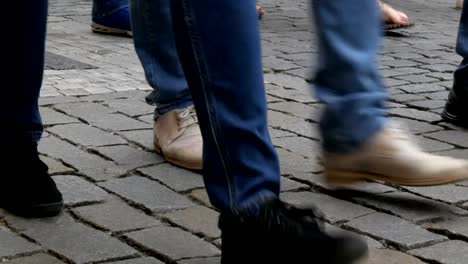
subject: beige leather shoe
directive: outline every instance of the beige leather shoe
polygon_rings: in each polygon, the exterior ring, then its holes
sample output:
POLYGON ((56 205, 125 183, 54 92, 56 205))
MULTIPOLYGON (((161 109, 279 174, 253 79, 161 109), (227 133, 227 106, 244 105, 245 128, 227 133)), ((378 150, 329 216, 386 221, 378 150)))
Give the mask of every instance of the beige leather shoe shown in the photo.
POLYGON ((156 151, 164 156, 167 161, 174 164, 187 169, 200 170, 202 169, 202 153, 203 143, 197 117, 194 107, 191 106, 186 108, 174 110, 164 114, 157 118, 154 124, 154 143, 156 151))
POLYGON ((324 171, 326 179, 331 186, 340 186, 366 180, 376 180, 400 185, 415 186, 425 186, 446 184, 467 179, 468 179, 468 161, 447 157, 430 154, 423 151, 415 144, 408 137, 402 130, 393 128, 386 128, 372 139, 368 144, 361 149, 353 153, 345 154, 324 154, 324 171))

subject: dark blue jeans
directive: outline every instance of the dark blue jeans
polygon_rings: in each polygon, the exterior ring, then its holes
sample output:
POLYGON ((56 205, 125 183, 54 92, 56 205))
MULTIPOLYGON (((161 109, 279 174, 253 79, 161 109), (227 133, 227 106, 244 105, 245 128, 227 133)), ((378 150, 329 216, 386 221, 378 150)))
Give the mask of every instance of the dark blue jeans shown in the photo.
POLYGON ((457 42, 456 51, 463 59, 457 70, 455 71, 454 78, 454 88, 458 91, 464 91, 463 94, 468 95, 468 1, 465 0, 464 3, 462 14, 459 26, 458 37, 457 42))
POLYGON ((127 8, 129 5, 128 0, 93 0, 92 11, 92 17, 94 18, 98 18, 109 15, 115 12, 124 8, 127 8))
POLYGON ((8 36, 4 42, 4 50, 2 60, 2 64, 5 66, 0 73, 3 87, 0 98, 0 125, 1 123, 0 135, 3 142, 37 142, 40 138, 43 130, 38 105, 38 98, 43 78, 45 41, 47 13, 47 0, 36 0, 28 3, 27 9, 22 3, 15 1, 8 1, 4 3, 4 9, 22 15, 12 17, 9 22, 11 26, 5 27, 6 32, 3 32, 4 36, 8 36), (26 34, 23 29, 28 29, 26 34))

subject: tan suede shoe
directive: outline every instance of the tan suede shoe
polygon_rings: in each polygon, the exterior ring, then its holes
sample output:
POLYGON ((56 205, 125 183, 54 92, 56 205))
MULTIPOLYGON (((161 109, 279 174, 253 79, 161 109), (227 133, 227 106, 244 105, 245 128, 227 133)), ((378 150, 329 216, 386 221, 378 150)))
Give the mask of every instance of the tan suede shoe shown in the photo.
POLYGON ((202 170, 202 153, 203 143, 197 117, 194 107, 191 106, 187 108, 170 111, 157 118, 154 124, 154 143, 156 151, 164 156, 168 162, 172 163, 181 167, 189 169, 198 170, 202 170))
POLYGON ((376 180, 400 185, 417 186, 425 186, 446 184, 467 179, 468 179, 468 161, 447 157, 430 154, 423 151, 415 144, 408 137, 402 130, 391 128, 386 128, 372 139, 368 144, 361 149, 353 153, 347 154, 325 154, 324 159, 324 171, 326 179, 331 186, 339 186, 353 183, 364 180, 376 180))

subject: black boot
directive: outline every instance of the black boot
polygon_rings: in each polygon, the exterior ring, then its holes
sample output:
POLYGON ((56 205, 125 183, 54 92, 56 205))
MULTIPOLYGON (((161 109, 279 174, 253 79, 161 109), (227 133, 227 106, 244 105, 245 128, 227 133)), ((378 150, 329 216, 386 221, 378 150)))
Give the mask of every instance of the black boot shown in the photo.
POLYGON ((450 92, 448 99, 443 112, 442 113, 442 118, 443 120, 452 124, 466 128, 468 128, 468 96, 464 90, 460 88, 454 87, 450 92))
POLYGON ((61 211, 63 207, 63 201, 62 196, 48 172, 48 168, 39 158, 37 150, 37 144, 32 143, 28 144, 0 145, 5 156, 0 161, 1 168, 0 173, 0 206, 14 214, 25 217, 46 217, 58 215, 61 211))
POLYGON ((367 244, 358 237, 343 234, 331 235, 326 233, 317 219, 318 215, 316 210, 308 209, 299 209, 278 200, 268 200, 263 202, 252 212, 223 213, 220 217, 220 227, 222 231, 222 264, 259 263, 324 264, 349 264, 364 256, 367 252, 367 244))

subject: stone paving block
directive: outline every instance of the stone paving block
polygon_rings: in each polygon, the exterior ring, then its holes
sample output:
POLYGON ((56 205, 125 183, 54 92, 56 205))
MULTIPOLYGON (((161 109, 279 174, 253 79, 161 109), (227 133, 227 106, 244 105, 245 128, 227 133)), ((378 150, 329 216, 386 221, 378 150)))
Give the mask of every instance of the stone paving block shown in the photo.
POLYGON ((106 105, 115 110, 129 116, 138 116, 142 115, 151 114, 154 112, 154 106, 151 106, 140 100, 132 99, 122 99, 120 100, 113 100, 109 102, 106 102, 106 105))
POLYGON ((398 251, 386 249, 370 249, 368 258, 356 264, 426 264, 423 262, 417 258, 407 254, 398 251))
POLYGON ((434 261, 438 263, 449 264, 458 264, 465 263, 468 258, 468 243, 462 241, 456 240, 452 240, 446 242, 423 248, 409 251, 409 254, 416 256, 429 261, 434 261))
POLYGON ((72 209, 73 212, 81 218, 99 227, 113 232, 117 232, 140 229, 160 225, 159 221, 128 205, 122 201, 116 198, 114 198, 100 204, 85 206, 72 209))
POLYGON ((193 235, 178 228, 161 226, 138 231, 125 234, 125 237, 138 245, 143 247, 146 249, 167 257, 173 260, 178 260, 186 258, 205 257, 210 257, 219 255, 220 251, 213 245, 193 235), (166 238, 164 239, 154 239, 156 238, 166 238))
POLYGON ((154 212, 165 212, 178 209, 184 209, 195 205, 185 197, 152 180, 137 176, 130 177, 112 180, 100 184, 101 186, 134 203, 144 207, 154 212))
POLYGON ((344 200, 340 200, 330 196, 319 193, 305 192, 295 192, 293 193, 282 193, 281 196, 282 199, 288 202, 302 207, 306 207, 311 205, 318 206, 320 210, 324 213, 326 219, 332 222, 338 222, 347 221, 358 217, 368 215, 376 211, 344 200))
POLYGON ((277 148, 276 150, 278 154, 280 161, 280 167, 282 175, 292 175, 296 173, 311 172, 317 172, 322 170, 321 166, 316 158, 306 158, 300 155, 290 151, 281 148, 277 148))
POLYGON ((137 129, 148 129, 153 127, 154 125, 141 122, 136 119, 131 118, 121 114, 106 114, 103 118, 96 121, 92 122, 92 124, 103 129, 114 131, 136 130, 137 129))
POLYGON ((443 185, 439 186, 417 187, 403 187, 406 189, 414 193, 433 199, 438 200, 449 203, 459 203, 463 202, 468 201, 468 188, 462 186, 450 185, 443 185))
POLYGON ((446 143, 435 140, 430 139, 422 136, 416 136, 415 138, 414 136, 416 143, 417 143, 421 146, 423 150, 430 152, 437 152, 442 151, 449 150, 454 148, 455 147, 446 143))
POLYGON ((190 194, 191 197, 196 199, 197 201, 201 202, 204 206, 211 207, 213 207, 212 206, 209 199, 208 195, 205 189, 196 189, 198 190, 193 190, 190 194))
POLYGON ((391 215, 380 213, 375 213, 354 219, 347 223, 345 223, 345 226, 352 229, 375 238, 381 239, 392 243, 403 249, 411 249, 447 240, 446 237, 432 233, 418 226, 400 218, 391 215))
POLYGON ((164 160, 161 156, 154 153, 155 152, 150 152, 126 145, 120 145, 116 146, 107 146, 95 148, 98 152, 107 157, 111 159, 115 162, 120 166, 128 170, 131 170, 136 168, 153 164, 158 164, 164 162, 164 160))
POLYGON ((430 112, 418 110, 417 109, 405 108, 391 108, 389 112, 390 114, 395 116, 400 117, 417 120, 427 122, 433 122, 441 120, 441 116, 430 112))
MULTIPOLYGON (((326 232, 333 234, 340 233, 346 233, 349 235, 355 235, 357 234, 346 230, 344 230, 335 226, 325 223, 325 228, 326 232)), ((370 237, 366 236, 361 236, 361 238, 365 239, 367 244, 368 248, 383 248, 384 246, 378 241, 370 237)))
POLYGON ((468 148, 468 132, 464 131, 444 130, 446 131, 441 131, 427 134, 424 136, 428 137, 454 145, 466 148, 468 148))
POLYGON ((395 189, 385 185, 377 183, 371 182, 364 182, 358 183, 341 188, 336 188, 329 186, 326 182, 324 178, 321 174, 307 173, 297 173, 292 175, 292 178, 309 183, 314 186, 319 187, 324 189, 340 191, 355 191, 362 192, 365 194, 377 194, 396 191, 395 189))
POLYGON ((449 234, 453 236, 459 237, 468 238, 468 217, 451 217, 451 218, 441 221, 425 223, 423 226, 428 229, 449 234))
POLYGON ((396 118, 391 118, 396 122, 397 122, 403 126, 405 130, 409 131, 412 134, 418 134, 432 132, 442 130, 443 128, 438 126, 432 125, 426 122, 422 122, 411 119, 394 117, 396 118))
POLYGON ((272 128, 269 129, 269 130, 271 138, 275 138, 288 137, 296 136, 296 135, 290 132, 278 129, 272 128))
POLYGON ((438 79, 431 77, 426 76, 422 74, 412 74, 410 75, 398 76, 394 78, 398 79, 408 81, 412 83, 428 83, 438 81, 438 79))
POLYGON ((299 189, 308 188, 309 186, 293 180, 289 179, 285 177, 281 177, 281 191, 284 192, 290 191, 294 191, 299 189))
POLYGON ((319 154, 320 156, 320 146, 318 142, 306 138, 300 137, 290 137, 286 138, 279 138, 274 141, 274 145, 290 151, 300 155, 307 158, 316 159, 319 154))
POLYGON ((445 90, 444 88, 438 85, 434 84, 412 84, 408 85, 402 85, 400 89, 408 93, 421 93, 436 92, 445 90))
POLYGON ((466 159, 468 160, 468 149, 451 149, 453 150, 444 151, 436 153, 445 156, 453 157, 457 158, 466 159))
POLYGON ((88 102, 80 102, 78 103, 68 103, 58 104, 54 105, 54 108, 66 113, 68 115, 80 118, 85 120, 89 122, 97 120, 101 118, 107 114, 115 111, 98 103, 88 102))
POLYGON ((178 262, 178 264, 220 264, 221 262, 221 258, 217 257, 212 257, 214 258, 199 258, 184 260, 178 262))
POLYGON ((320 113, 321 110, 319 109, 305 104, 293 102, 278 102, 280 103, 269 104, 268 107, 270 109, 289 114, 299 118, 306 119, 318 120, 320 113))
POLYGON ((49 169, 49 173, 52 174, 56 174, 63 173, 61 174, 67 173, 71 173, 75 171, 75 170, 54 159, 41 155, 40 158, 48 167, 49 169))
POLYGON ((0 225, 0 259, 7 257, 12 257, 17 255, 30 253, 41 250, 39 246, 32 243, 23 238, 4 229, 0 225))
POLYGON ((202 234, 210 238, 218 238, 222 235, 218 227, 218 221, 219 213, 211 209, 201 206, 198 206, 178 211, 169 213, 168 213, 161 216, 165 218, 179 226, 183 227, 193 233, 202 234))
POLYGON ((154 258, 148 257, 146 258, 142 258, 132 259, 115 262, 111 262, 111 264, 164 264, 164 263, 154 258))
POLYGON ((79 120, 56 111, 50 108, 42 107, 41 106, 40 111, 43 123, 46 126, 62 124, 77 123, 79 123, 79 120))
POLYGON ((81 98, 75 97, 71 97, 57 96, 55 97, 40 97, 39 100, 39 105, 42 106, 48 106, 56 104, 74 103, 82 100, 79 99, 81 98))
POLYGON ((154 114, 149 114, 147 115, 139 116, 137 119, 144 122, 149 124, 153 124, 154 122, 154 114))
POLYGON ((65 175, 67 176, 54 176, 53 178, 58 188, 61 192, 63 196, 64 202, 67 206, 74 206, 86 203, 94 203, 101 202, 107 199, 109 195, 107 192, 95 185, 77 176, 65 175))
POLYGON ((40 253, 31 256, 16 258, 5 262, 1 262, 1 263, 8 264, 65 264, 65 263, 50 255, 48 255, 44 253, 40 253))
POLYGON ((136 130, 132 131, 128 131, 120 132, 118 134, 131 141, 148 150, 149 150, 153 151, 154 149, 153 130, 136 130))
POLYGON ((115 164, 96 155, 85 152, 69 143, 53 137, 49 137, 44 139, 43 139, 39 145, 39 151, 57 159, 64 161, 68 165, 72 166, 87 176, 97 181, 107 180, 121 175, 126 172, 115 164))
POLYGON ((447 91, 440 91, 442 92, 425 93, 420 95, 423 95, 432 100, 447 100, 449 92, 447 91))
POLYGON ((425 97, 420 95, 412 94, 393 94, 391 97, 392 101, 398 102, 404 104, 408 104, 409 102, 423 100, 425 99, 425 97))
POLYGON ((304 79, 285 74, 266 74, 264 78, 265 78, 265 82, 273 84, 277 86, 278 87, 282 87, 286 88, 295 89, 298 91, 303 91, 309 89, 310 86, 304 79))
POLYGON ((9 215, 5 218, 8 223, 23 234, 33 239, 45 247, 54 251, 78 264, 132 256, 137 253, 134 249, 104 233, 74 221, 69 215, 63 214, 57 217, 40 219, 25 219, 9 215))
POLYGON ((371 195, 355 196, 354 199, 363 204, 377 209, 381 211, 384 210, 409 221, 416 223, 456 216, 464 216, 468 215, 468 211, 466 211, 457 207, 438 202, 408 193, 400 192, 392 192, 376 195, 371 195))
POLYGON ((425 99, 427 100, 416 101, 408 102, 406 103, 410 106, 413 106, 417 108, 426 109, 428 110, 433 109, 439 109, 444 107, 446 103, 446 100, 429 100, 425 99))
POLYGON ((90 126, 85 124, 69 124, 67 125, 59 125, 46 129, 51 133, 55 134, 62 138, 64 138, 76 144, 79 144, 86 147, 93 146, 99 146, 110 145, 123 144, 127 143, 124 139, 120 137, 90 126))
POLYGON ((163 183, 176 191, 185 191, 190 190, 195 188, 199 188, 204 186, 203 178, 200 174, 196 173, 166 163, 150 167, 139 169, 138 171, 150 177, 163 183))

